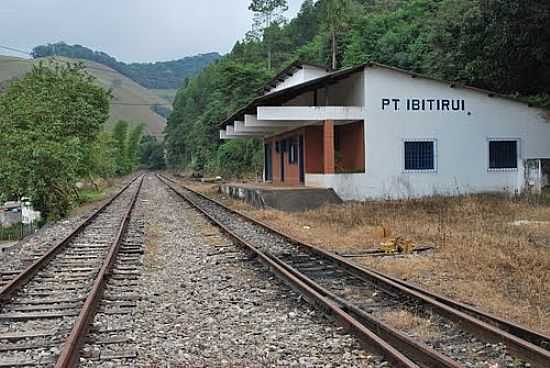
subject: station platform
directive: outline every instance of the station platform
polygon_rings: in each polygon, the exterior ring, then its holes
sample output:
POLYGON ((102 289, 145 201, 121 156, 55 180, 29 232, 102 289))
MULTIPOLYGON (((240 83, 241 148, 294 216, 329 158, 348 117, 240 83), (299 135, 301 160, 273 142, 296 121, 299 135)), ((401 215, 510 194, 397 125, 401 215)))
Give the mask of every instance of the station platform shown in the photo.
POLYGON ((332 189, 318 188, 299 186, 287 186, 273 185, 261 183, 228 183, 220 185, 220 191, 225 194, 235 199, 243 200, 254 207, 261 209, 268 208, 272 208, 289 212, 301 212, 319 208, 325 205, 334 204, 341 204, 342 200, 332 189))

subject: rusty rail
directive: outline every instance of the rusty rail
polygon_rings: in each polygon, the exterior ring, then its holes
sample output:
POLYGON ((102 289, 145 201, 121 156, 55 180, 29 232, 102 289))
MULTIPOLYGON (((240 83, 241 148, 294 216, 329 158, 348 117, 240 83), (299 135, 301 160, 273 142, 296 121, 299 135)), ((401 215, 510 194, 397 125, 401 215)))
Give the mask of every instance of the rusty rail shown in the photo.
POLYGON ((133 210, 143 182, 144 176, 141 176, 140 181, 126 212, 121 222, 117 235, 112 244, 102 267, 95 280, 92 288, 81 310, 77 321, 73 327, 63 347, 63 349, 54 368, 69 368, 77 366, 80 355, 80 351, 96 312, 97 305, 101 298, 110 273, 117 256, 133 210))
POLYGON ((115 200, 131 186, 139 177, 134 178, 119 191, 97 209, 83 221, 76 228, 50 248, 44 255, 35 261, 0 290, 0 306, 2 301, 7 299, 16 291, 26 284, 43 267, 59 252, 77 235, 85 228, 102 212, 115 200))
MULTIPOLYGON (((263 222, 252 218, 244 213, 227 207, 223 204, 201 193, 185 188, 187 190, 204 199, 209 201, 242 218, 284 238, 291 243, 311 252, 333 261, 360 278, 373 283, 386 290, 409 296, 458 324, 471 333, 494 343, 503 343, 517 356, 530 363, 535 367, 545 368, 550 367, 550 351, 545 348, 549 346, 550 338, 525 327, 503 320, 476 309, 396 279, 382 273, 352 263, 344 258, 313 245, 298 240, 288 234, 275 229, 263 222)), ((177 193, 184 196, 165 181, 163 181, 177 193)), ((210 218, 207 213, 199 208, 199 210, 210 218)), ((166 177, 157 175, 161 180, 166 177)), ((167 179, 174 183, 174 179, 167 179)))
POLYGON ((175 193, 189 203, 234 240, 255 254, 261 262, 274 272, 277 276, 291 287, 299 292, 312 304, 317 306, 326 313, 334 316, 341 326, 357 335, 361 340, 379 353, 396 367, 411 368, 419 366, 362 324, 345 311, 333 300, 324 296, 301 279, 293 272, 283 267, 269 256, 249 243, 237 234, 208 214, 203 208, 193 201, 187 198, 172 185, 168 183, 165 177, 158 175, 156 176, 171 189, 175 193))
POLYGON ((450 306, 496 327, 520 338, 540 347, 547 349, 550 349, 550 337, 539 332, 525 327, 510 321, 505 320, 501 318, 464 303, 459 302, 428 290, 416 285, 385 274, 377 271, 372 271, 396 283, 400 284, 409 289, 414 290, 442 303, 450 306))

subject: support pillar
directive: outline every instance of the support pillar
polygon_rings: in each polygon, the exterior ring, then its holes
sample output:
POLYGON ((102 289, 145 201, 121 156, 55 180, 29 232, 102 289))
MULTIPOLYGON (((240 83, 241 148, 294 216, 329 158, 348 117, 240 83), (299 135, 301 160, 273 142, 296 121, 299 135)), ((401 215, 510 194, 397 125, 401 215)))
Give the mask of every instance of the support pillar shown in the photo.
POLYGON ((331 120, 325 120, 323 124, 323 170, 324 174, 335 174, 335 163, 334 140, 334 122, 331 120))

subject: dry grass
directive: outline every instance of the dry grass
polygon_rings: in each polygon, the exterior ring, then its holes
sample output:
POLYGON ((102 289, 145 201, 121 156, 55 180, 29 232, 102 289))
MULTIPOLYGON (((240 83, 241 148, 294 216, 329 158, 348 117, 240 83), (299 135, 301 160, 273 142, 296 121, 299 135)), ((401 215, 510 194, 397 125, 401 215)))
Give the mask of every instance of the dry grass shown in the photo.
POLYGON ((454 198, 435 198, 405 201, 353 202, 298 214, 287 213, 274 210, 256 210, 241 202, 226 198, 218 193, 216 185, 194 183, 193 188, 222 200, 225 203, 300 239, 332 251, 345 252, 357 252, 378 247, 385 230, 387 236, 400 236, 411 239, 421 245, 430 244, 436 247, 432 256, 411 256, 399 258, 386 257, 382 258, 367 257, 351 259, 361 264, 422 285, 429 289, 480 307, 487 311, 528 326, 546 334, 550 333, 550 222, 550 205, 492 195, 479 195, 454 198), (520 220, 540 221, 540 223, 513 225, 509 223, 520 220))
POLYGON ((387 323, 400 330, 405 331, 424 340, 430 340, 435 339, 440 335, 440 331, 429 319, 420 317, 406 310, 401 310, 397 311, 388 311, 378 316, 387 323))

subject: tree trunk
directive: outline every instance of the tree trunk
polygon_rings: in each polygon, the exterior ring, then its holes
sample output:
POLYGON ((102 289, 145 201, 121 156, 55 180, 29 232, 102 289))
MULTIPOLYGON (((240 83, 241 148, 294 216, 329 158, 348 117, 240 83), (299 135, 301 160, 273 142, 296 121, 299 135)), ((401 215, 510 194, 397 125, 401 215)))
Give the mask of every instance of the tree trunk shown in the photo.
POLYGON ((272 69, 272 50, 271 45, 268 44, 268 70, 271 71, 272 69))
POLYGON ((336 32, 332 31, 331 33, 332 41, 332 69, 336 70, 337 68, 337 45, 336 32))

